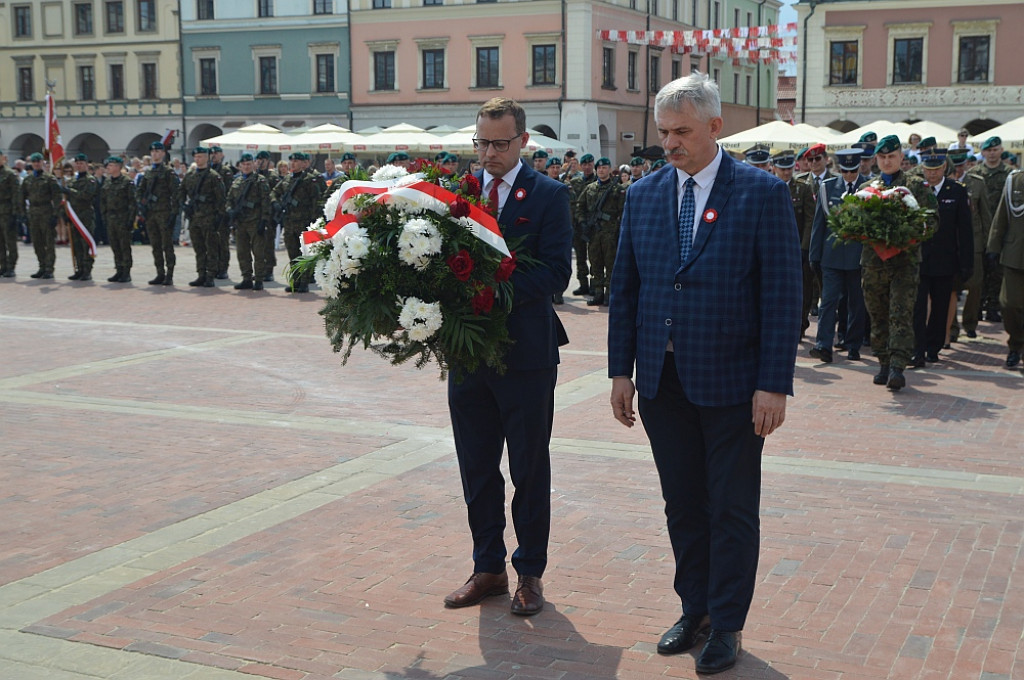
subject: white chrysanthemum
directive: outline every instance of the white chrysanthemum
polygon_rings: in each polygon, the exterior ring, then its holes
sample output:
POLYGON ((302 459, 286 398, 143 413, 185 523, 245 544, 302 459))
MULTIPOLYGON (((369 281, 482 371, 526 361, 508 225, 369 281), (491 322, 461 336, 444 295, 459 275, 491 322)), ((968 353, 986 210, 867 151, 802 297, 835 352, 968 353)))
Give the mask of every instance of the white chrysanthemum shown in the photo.
POLYGON ((326 258, 317 262, 314 272, 314 281, 324 292, 330 298, 336 297, 338 290, 338 277, 334 267, 331 266, 332 258, 326 258))
POLYGON ((430 221, 419 218, 414 218, 407 221, 398 240, 399 257, 403 262, 420 270, 429 265, 430 257, 441 252, 442 239, 436 227, 430 221))
POLYGON ((341 202, 342 192, 339 190, 332 193, 326 201, 323 209, 323 213, 326 220, 330 221, 335 217, 340 203, 341 202))
POLYGON ((411 341, 424 341, 429 339, 440 329, 443 322, 440 303, 427 303, 415 297, 410 297, 405 300, 399 315, 399 322, 406 331, 411 341))
POLYGON ((346 242, 346 247, 351 258, 358 260, 363 259, 369 252, 369 239, 361 236, 350 236, 346 242))
POLYGON ((371 179, 375 182, 382 182, 400 178, 409 174, 405 168, 398 166, 387 164, 378 169, 373 175, 371 179))
POLYGON ((908 192, 902 196, 902 200, 905 205, 912 210, 916 210, 920 208, 920 206, 916 199, 912 194, 908 192))

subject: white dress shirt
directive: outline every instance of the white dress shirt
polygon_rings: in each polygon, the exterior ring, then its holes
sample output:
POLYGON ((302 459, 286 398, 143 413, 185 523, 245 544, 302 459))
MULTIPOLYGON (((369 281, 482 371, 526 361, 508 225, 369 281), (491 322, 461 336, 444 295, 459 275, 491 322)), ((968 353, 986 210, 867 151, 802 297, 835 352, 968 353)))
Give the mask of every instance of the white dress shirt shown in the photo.
MULTIPOLYGON (((696 185, 693 188, 695 203, 693 236, 696 240, 697 233, 703 220, 705 208, 722 161, 723 150, 719 147, 717 154, 709 164, 692 176, 696 185)), ((685 190, 685 183, 691 176, 683 170, 676 168, 678 182, 677 199, 677 216, 681 207, 682 200, 685 190)))
MULTIPOLYGON (((498 197, 499 199, 497 213, 499 216, 504 206, 519 172, 522 167, 522 162, 516 164, 512 170, 502 177, 498 186, 498 197)), ((495 178, 485 169, 483 172, 484 188, 483 195, 488 196, 495 178)))

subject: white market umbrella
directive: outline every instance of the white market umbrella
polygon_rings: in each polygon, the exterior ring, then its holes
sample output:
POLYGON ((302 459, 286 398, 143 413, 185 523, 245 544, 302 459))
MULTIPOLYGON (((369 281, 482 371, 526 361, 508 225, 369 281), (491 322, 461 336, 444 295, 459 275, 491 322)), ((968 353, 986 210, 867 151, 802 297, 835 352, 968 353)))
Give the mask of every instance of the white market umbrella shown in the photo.
POLYGON ((756 145, 764 145, 773 150, 782 150, 799 148, 817 143, 825 142, 833 137, 836 131, 826 132, 825 129, 805 124, 794 125, 781 121, 771 121, 759 126, 719 139, 719 144, 728 151, 741 151, 756 145))
POLYGON ((280 143, 277 150, 283 153, 294 151, 310 151, 315 153, 328 154, 334 152, 350 151, 364 142, 364 137, 352 132, 346 128, 331 124, 325 124, 313 128, 299 134, 291 136, 286 140, 280 143))
POLYGON ((401 123, 384 129, 377 133, 363 136, 362 141, 352 147, 354 151, 386 153, 398 151, 433 154, 446 149, 440 137, 410 124, 401 123))
POLYGON ((980 149, 981 145, 989 138, 993 136, 1001 137, 1004 147, 1008 148, 1019 149, 1024 148, 1024 116, 1022 116, 968 139, 968 143, 974 145, 975 149, 980 149))
POLYGON ((259 150, 276 151, 278 143, 285 143, 289 136, 277 129, 263 124, 255 124, 240 128, 233 132, 202 140, 203 146, 219 146, 226 150, 261 151, 259 150))
POLYGON ((887 135, 896 135, 905 146, 911 134, 917 134, 924 138, 931 136, 936 138, 938 146, 946 147, 951 143, 957 141, 956 130, 931 121, 921 121, 911 124, 900 122, 891 122, 883 120, 878 120, 829 140, 827 144, 830 150, 846 148, 859 141, 860 137, 867 132, 874 132, 880 140, 887 135))

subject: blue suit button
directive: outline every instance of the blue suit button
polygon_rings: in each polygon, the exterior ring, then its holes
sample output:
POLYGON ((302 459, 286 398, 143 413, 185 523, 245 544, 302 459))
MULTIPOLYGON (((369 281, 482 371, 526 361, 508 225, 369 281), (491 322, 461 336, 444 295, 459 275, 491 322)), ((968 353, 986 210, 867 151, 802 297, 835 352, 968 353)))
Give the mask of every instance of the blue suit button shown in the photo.
POLYGON ((677 291, 679 291, 682 289, 682 285, 679 283, 675 283, 674 285, 674 289, 677 291))
POLYGON ((670 318, 665 320, 665 325, 667 326, 671 326, 672 324, 672 319, 670 318))

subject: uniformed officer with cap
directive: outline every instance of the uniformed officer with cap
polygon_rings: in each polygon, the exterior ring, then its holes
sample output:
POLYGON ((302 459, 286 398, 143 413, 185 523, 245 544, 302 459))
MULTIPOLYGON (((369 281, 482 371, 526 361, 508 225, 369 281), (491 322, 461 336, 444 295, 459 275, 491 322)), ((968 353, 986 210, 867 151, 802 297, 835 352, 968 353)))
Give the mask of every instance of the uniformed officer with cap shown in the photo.
POLYGON ((771 158, 774 168, 765 168, 787 184, 791 197, 791 201, 801 242, 803 277, 803 304, 801 320, 801 334, 810 326, 808 317, 812 306, 816 300, 816 290, 820 289, 820 283, 815 280, 815 276, 808 260, 808 252, 815 206, 814 196, 809 185, 794 178, 795 155, 793 151, 788 150, 779 153, 771 158))
POLYGON ((537 171, 545 174, 545 165, 548 158, 548 153, 542 149, 539 149, 532 154, 533 167, 537 171))
POLYGON ((826 225, 830 211, 840 204, 846 195, 854 193, 867 178, 860 175, 861 149, 851 148, 836 152, 836 159, 841 175, 824 180, 815 209, 808 255, 809 261, 821 280, 821 297, 815 343, 809 354, 827 364, 833 361, 833 340, 835 336, 837 315, 841 310, 841 301, 845 302, 845 317, 839 324, 844 330, 843 341, 850 360, 860 360, 859 350, 863 342, 866 316, 861 281, 862 244, 848 241, 839 241, 826 225))
POLYGON ((572 291, 572 295, 590 295, 588 252, 588 238, 584 233, 584 228, 582 222, 582 209, 580 202, 584 189, 590 184, 597 181, 597 175, 595 171, 595 160, 593 154, 587 153, 582 156, 580 160, 581 173, 567 182, 570 189, 570 203, 572 212, 573 230, 573 248, 576 259, 576 273, 579 286, 572 291))
POLYGON ((855 149, 859 150, 860 161, 859 174, 867 179, 873 179, 876 175, 874 165, 876 142, 868 141, 860 141, 851 146, 855 149))
POLYGON ((199 146, 193 149, 194 168, 187 172, 182 184, 182 195, 185 214, 188 218, 192 244, 195 255, 197 278, 189 282, 190 286, 214 287, 219 268, 220 236, 219 230, 225 210, 226 189, 220 174, 210 166, 210 148, 199 146))
POLYGON ((226 201, 228 224, 235 229, 236 251, 243 280, 234 286, 236 290, 263 290, 265 258, 264 241, 271 219, 271 204, 269 188, 266 179, 255 171, 254 157, 248 153, 243 153, 239 159, 239 173, 228 192, 226 201))
MULTIPOLYGON (((301 234, 316 217, 320 210, 321 198, 321 189, 314 179, 302 169, 304 155, 300 151, 289 155, 291 174, 283 179, 276 187, 271 197, 272 208, 282 226, 283 239, 292 265, 301 255, 301 234)), ((307 274, 291 280, 286 292, 304 293, 308 291, 309 279, 307 274)))
POLYGON ((1017 169, 1008 176, 996 208, 987 245, 987 261, 1000 263, 1004 271, 999 301, 1002 307, 1004 328, 1008 336, 1007 342, 1008 352, 1005 364, 1006 368, 1015 368, 1021 364, 1021 353, 1024 348, 1024 173, 1017 169))
MULTIPOLYGON (((81 224, 91 235, 94 231, 94 203, 99 191, 99 183, 89 170, 88 157, 85 153, 77 153, 74 158, 73 164, 75 172, 74 176, 63 178, 62 192, 66 194, 71 207, 81 224)), ((72 224, 71 239, 74 273, 69 276, 69 280, 90 281, 94 258, 89 252, 88 242, 72 224)))
POLYGON ((545 173, 550 177, 557 180, 561 170, 562 162, 560 157, 554 156, 548 158, 545 164, 545 173))
POLYGON ((771 162, 772 160, 769 150, 762 147, 754 147, 744 152, 747 164, 767 172, 772 172, 771 162))
POLYGON ((15 276, 15 269, 18 257, 18 239, 19 218, 24 211, 24 203, 22 199, 18 175, 7 166, 7 156, 0 151, 0 276, 10 278, 15 276))
POLYGON ((42 279, 52 279, 55 262, 55 232, 62 199, 59 185, 55 177, 44 169, 42 153, 35 152, 27 158, 33 169, 23 180, 21 186, 22 201, 28 205, 28 223, 30 236, 40 268, 30 277, 42 279))
POLYGON ((173 274, 176 261, 173 238, 174 227, 179 213, 179 180, 173 171, 165 163, 166 152, 162 143, 156 140, 150 146, 151 167, 146 169, 138 185, 138 214, 145 227, 151 243, 157 275, 153 280, 149 281, 149 285, 173 285, 173 274))
POLYGON ((123 173, 124 158, 115 155, 105 159, 106 177, 100 189, 100 211, 107 228, 115 266, 115 273, 106 281, 124 283, 131 282, 130 271, 133 263, 131 241, 132 232, 134 228, 136 198, 136 186, 127 175, 123 173))
MULTIPOLYGON (((997 136, 990 136, 981 145, 982 162, 970 171, 981 178, 986 187, 989 205, 993 208, 993 217, 1011 170, 1001 159, 1003 148, 1002 139, 997 136)), ((984 264, 982 306, 988 321, 998 322, 1002 320, 999 303, 1002 280, 1002 272, 998 261, 986 257, 984 264)), ((985 239, 987 243, 991 229, 991 223, 985 226, 985 239)))
POLYGON ((952 175, 954 179, 964 185, 970 200, 974 258, 971 277, 965 281, 959 281, 959 289, 954 289, 950 306, 950 326, 948 342, 956 342, 962 329, 969 338, 976 338, 981 306, 981 296, 984 273, 984 253, 986 245, 985 225, 991 224, 993 207, 989 204, 987 192, 984 181, 977 175, 968 172, 967 159, 971 154, 961 151, 956 151, 949 154, 954 167, 952 175), (965 291, 962 319, 957 319, 957 299, 959 291, 965 291))
POLYGON ((630 179, 631 183, 640 180, 644 175, 644 170, 645 160, 639 156, 635 156, 629 162, 631 175, 630 179))
MULTIPOLYGON (((266 235, 264 239, 265 253, 264 282, 273 282, 273 270, 277 266, 276 255, 276 248, 278 236, 279 225, 271 221, 268 227, 266 235)), ((261 150, 255 156, 255 170, 267 180, 269 190, 272 191, 281 180, 281 176, 273 170, 271 155, 267 150, 261 150)), ((324 165, 331 161, 328 158, 324 165)), ((326 173, 323 178, 327 179, 326 173)))
MULTIPOLYGON (((214 261, 218 269, 216 279, 228 279, 228 271, 230 263, 230 226, 223 215, 217 226, 217 248, 214 261)), ((224 152, 220 146, 212 145, 210 149, 210 166, 213 171, 219 174, 226 191, 231 187, 236 173, 229 163, 224 163, 224 152)))
POLYGON ((354 154, 350 152, 344 152, 340 159, 340 167, 342 172, 348 176, 355 168, 358 164, 358 160, 354 154))
POLYGON ((616 253, 620 224, 625 200, 626 188, 612 178, 611 160, 603 156, 595 162, 597 181, 586 185, 579 201, 584 232, 590 240, 588 252, 593 278, 591 289, 592 297, 586 304, 593 306, 608 304, 608 287, 616 253))

